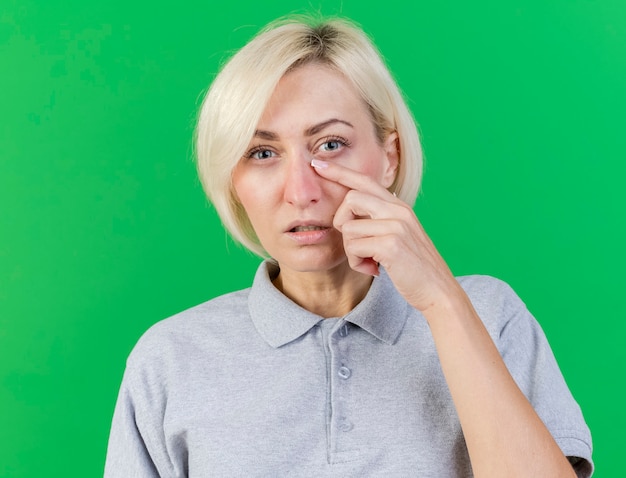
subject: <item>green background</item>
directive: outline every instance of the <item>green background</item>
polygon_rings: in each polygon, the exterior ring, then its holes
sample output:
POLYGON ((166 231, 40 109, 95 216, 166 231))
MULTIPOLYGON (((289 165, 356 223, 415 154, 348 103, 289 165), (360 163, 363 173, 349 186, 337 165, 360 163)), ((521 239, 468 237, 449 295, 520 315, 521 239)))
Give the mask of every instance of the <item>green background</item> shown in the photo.
POLYGON ((142 332, 154 322, 222 293, 249 285, 258 260, 228 240, 196 177, 191 148, 192 129, 200 98, 227 53, 241 46, 260 27, 275 17, 298 10, 351 16, 374 37, 407 96, 420 125, 427 158, 423 190, 415 209, 455 274, 479 273, 495 275, 512 284, 544 327, 567 380, 593 432, 598 477, 623 476, 623 431, 626 427, 622 382, 626 379, 624 280, 626 141, 626 3, 622 0, 417 1, 401 0, 288 1, 176 2, 0 0, 0 477, 101 477, 109 425, 126 356, 142 332))

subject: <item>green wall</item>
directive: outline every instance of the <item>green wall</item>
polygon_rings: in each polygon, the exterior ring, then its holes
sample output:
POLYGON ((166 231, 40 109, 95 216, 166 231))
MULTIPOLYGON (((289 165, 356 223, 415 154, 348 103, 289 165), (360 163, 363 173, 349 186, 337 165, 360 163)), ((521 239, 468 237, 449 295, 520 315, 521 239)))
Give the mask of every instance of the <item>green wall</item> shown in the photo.
POLYGON ((422 132, 427 159, 424 186, 415 210, 456 274, 485 273, 505 279, 519 292, 545 329, 571 389, 579 401, 594 435, 597 477, 621 476, 626 422, 622 383, 626 375, 624 282, 626 233, 624 223, 626 160, 626 3, 622 0, 413 1, 391 0, 296 1, 176 2, 0 0, 0 477, 101 477, 109 425, 126 356, 141 333, 154 322, 224 292, 248 286, 258 261, 227 239, 195 176, 190 140, 199 100, 227 51, 238 48, 265 22, 295 10, 316 10, 326 14, 344 13, 362 24, 378 44, 408 97, 422 132))

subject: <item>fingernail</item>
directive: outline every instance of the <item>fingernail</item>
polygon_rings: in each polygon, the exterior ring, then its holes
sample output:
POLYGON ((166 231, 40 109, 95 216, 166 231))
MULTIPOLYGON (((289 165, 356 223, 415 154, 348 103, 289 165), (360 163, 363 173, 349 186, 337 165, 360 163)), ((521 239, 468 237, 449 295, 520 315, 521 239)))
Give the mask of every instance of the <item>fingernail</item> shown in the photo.
POLYGON ((316 159, 312 159, 310 164, 311 164, 312 167, 319 169, 324 169, 328 167, 328 163, 324 161, 316 159))

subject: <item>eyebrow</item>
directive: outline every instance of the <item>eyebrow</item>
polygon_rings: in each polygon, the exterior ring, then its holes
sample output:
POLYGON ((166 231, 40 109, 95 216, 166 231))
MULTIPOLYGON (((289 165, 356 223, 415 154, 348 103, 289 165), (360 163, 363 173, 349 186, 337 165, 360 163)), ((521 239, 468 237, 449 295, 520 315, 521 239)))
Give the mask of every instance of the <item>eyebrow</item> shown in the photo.
MULTIPOLYGON (((340 119, 334 118, 321 122, 308 128, 304 132, 306 136, 312 136, 320 132, 330 125, 340 123, 348 126, 354 128, 352 124, 346 121, 340 119)), ((270 141, 279 141, 279 136, 275 133, 270 131, 264 130, 256 130, 253 136, 270 141)))
POLYGON ((254 136, 265 140, 272 141, 277 141, 280 137, 275 133, 269 131, 261 130, 255 130, 254 136))
POLYGON ((344 124, 352 128, 354 128, 352 124, 346 121, 337 118, 333 118, 326 121, 317 124, 305 130, 305 135, 310 136, 314 135, 318 133, 327 127, 333 124, 339 123, 344 124))

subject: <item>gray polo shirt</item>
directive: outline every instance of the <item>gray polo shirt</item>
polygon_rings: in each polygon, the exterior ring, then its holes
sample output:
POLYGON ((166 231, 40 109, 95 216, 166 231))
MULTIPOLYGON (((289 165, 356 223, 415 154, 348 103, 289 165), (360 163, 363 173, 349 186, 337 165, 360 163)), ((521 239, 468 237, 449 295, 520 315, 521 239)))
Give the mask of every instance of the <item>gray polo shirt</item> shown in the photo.
MULTIPOLYGON (((429 328, 424 318, 401 297, 384 271, 374 280, 367 297, 351 312, 342 318, 324 319, 303 309, 282 295, 270 282, 277 269, 266 261, 259 268, 251 288, 216 298, 154 325, 140 340, 129 357, 113 419, 104 477, 365 477, 472 477, 470 464, 458 418, 442 372, 429 328)), ((515 293, 505 283, 482 275, 459 278, 514 377, 566 455, 573 457, 579 476, 591 476, 591 436, 578 406, 567 388, 542 330, 515 293)))

